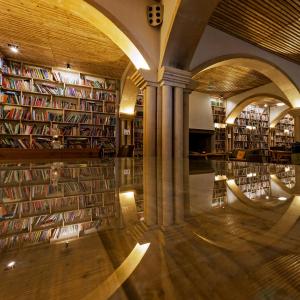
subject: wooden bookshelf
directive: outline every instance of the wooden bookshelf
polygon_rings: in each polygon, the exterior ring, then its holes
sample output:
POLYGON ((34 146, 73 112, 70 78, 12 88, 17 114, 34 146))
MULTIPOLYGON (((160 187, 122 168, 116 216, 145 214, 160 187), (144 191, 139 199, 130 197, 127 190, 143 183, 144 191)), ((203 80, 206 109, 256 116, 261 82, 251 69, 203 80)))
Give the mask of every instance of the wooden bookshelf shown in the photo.
POLYGON ((231 138, 228 140, 230 150, 237 149, 250 150, 254 150, 258 149, 261 150, 265 157, 269 155, 269 108, 266 108, 253 105, 248 105, 240 114, 235 120, 234 126, 231 126, 228 133, 231 138))
POLYGON ((225 100, 218 98, 213 98, 210 103, 211 103, 212 112, 215 130, 214 140, 215 142, 215 150, 217 153, 221 153, 226 152, 226 122, 225 124, 226 116, 226 100, 225 100))
POLYGON ((1 74, 0 115, 0 148, 40 149, 38 150, 48 149, 69 148, 78 149, 99 148, 100 146, 109 147, 115 150, 116 142, 115 143, 118 106, 118 81, 113 79, 105 79, 92 75, 55 69, 50 67, 33 65, 4 59, 1 74), (56 142, 52 143, 55 136, 56 142))
POLYGON ((134 139, 134 155, 137 156, 142 156, 143 154, 143 99, 143 95, 140 91, 137 96, 136 104, 135 109, 135 117, 133 121, 134 139))
POLYGON ((117 223, 119 216, 119 206, 116 196, 115 170, 114 165, 98 163, 72 165, 72 163, 32 164, 22 166, 14 165, 0 165, 0 171, 1 177, 0 182, 1 206, 0 223, 0 251, 4 249, 16 248, 43 243, 56 242, 73 239, 104 229, 111 228, 117 223))
POLYGON ((276 124, 274 129, 272 129, 271 134, 270 146, 272 147, 281 148, 284 150, 291 150, 292 145, 294 142, 294 118, 290 115, 288 114, 285 116, 276 124))

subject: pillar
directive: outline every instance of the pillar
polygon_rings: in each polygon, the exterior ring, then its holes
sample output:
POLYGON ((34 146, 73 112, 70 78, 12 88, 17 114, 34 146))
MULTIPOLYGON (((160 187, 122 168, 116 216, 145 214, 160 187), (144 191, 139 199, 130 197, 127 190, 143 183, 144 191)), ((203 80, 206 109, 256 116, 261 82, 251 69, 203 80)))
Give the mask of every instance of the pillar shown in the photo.
POLYGON ((143 142, 144 156, 152 156, 152 157, 156 156, 156 108, 157 110, 156 103, 157 99, 156 98, 156 87, 152 85, 146 85, 146 87, 144 93, 144 131, 143 142))
POLYGON ((162 88, 162 153, 162 197, 163 201, 162 206, 163 211, 162 224, 165 226, 171 225, 173 222, 173 172, 172 164, 173 158, 173 98, 172 87, 168 85, 163 85, 162 88))
POLYGON ((183 155, 186 159, 188 157, 189 153, 189 97, 191 90, 184 89, 183 100, 183 155))

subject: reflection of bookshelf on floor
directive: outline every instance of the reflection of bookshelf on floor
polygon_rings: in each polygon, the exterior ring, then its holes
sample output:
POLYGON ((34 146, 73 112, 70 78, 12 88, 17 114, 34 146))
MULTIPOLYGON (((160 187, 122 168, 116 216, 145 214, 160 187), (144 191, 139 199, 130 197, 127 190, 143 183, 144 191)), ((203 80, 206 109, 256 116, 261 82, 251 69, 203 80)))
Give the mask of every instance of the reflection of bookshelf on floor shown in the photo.
POLYGON ((101 164, 76 166, 68 165, 56 167, 55 163, 42 166, 25 167, 18 169, 0 167, 1 177, 0 182, 0 193, 1 197, 0 208, 0 249, 13 248, 48 242, 53 242, 77 238, 90 233, 109 228, 113 228, 118 222, 119 208, 117 204, 114 167, 110 165, 101 164))
POLYGON ((134 139, 134 155, 137 156, 142 156, 143 154, 143 94, 140 92, 137 96, 136 104, 135 109, 135 117, 133 121, 134 139))
POLYGON ((116 128, 116 114, 118 110, 118 81, 113 79, 105 79, 77 72, 58 70, 42 66, 37 66, 21 62, 4 59, 3 64, 0 83, 1 88, 0 97, 0 148, 41 149, 52 149, 49 141, 56 135, 63 147, 78 148, 96 148, 107 145, 115 144, 116 128), (44 143, 40 142, 42 138, 48 141, 44 143), (87 126, 91 126, 92 130, 87 130, 87 126), (82 141, 88 138, 87 143, 82 141))
POLYGON ((270 170, 269 165, 258 164, 254 164, 250 167, 246 165, 239 164, 234 166, 236 167, 233 169, 233 174, 236 183, 244 194, 250 199, 254 199, 264 197, 266 200, 270 194, 271 190, 270 175, 270 170))
POLYGON ((227 198, 226 183, 226 179, 221 179, 223 180, 215 180, 214 183, 213 193, 212 206, 214 208, 224 208, 227 204, 227 198))

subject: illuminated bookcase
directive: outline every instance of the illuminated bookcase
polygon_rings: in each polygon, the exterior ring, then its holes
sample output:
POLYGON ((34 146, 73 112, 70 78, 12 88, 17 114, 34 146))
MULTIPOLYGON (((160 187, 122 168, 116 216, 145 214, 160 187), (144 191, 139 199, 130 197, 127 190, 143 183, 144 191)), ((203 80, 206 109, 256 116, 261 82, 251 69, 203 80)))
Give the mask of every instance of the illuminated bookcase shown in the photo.
POLYGON ((139 91, 136 102, 135 111, 135 117, 133 121, 134 139, 134 152, 135 156, 142 156, 143 154, 143 104, 144 98, 143 100, 143 95, 141 91, 139 91))
POLYGON ((237 149, 252 150, 257 149, 262 150, 262 155, 268 156, 269 144, 269 108, 261 107, 254 105, 248 105, 239 115, 235 120, 235 124, 230 129, 230 142, 231 144, 230 149, 237 149))
POLYGON ((226 126, 225 122, 226 118, 226 100, 224 100, 220 98, 213 98, 210 100, 212 111, 213 119, 215 131, 215 136, 214 134, 215 142, 215 150, 217 153, 221 153, 226 151, 226 126))
POLYGON ((72 240, 91 233, 116 227, 119 221, 119 207, 115 177, 115 169, 114 165, 102 163, 98 161, 90 162, 74 165, 70 163, 37 164, 11 165, 0 165, 1 178, 0 183, 1 207, 0 230, 0 250, 40 244, 45 243, 72 240))
POLYGON ((4 59, 1 70, 0 118, 0 147, 5 148, 40 149, 53 149, 53 139, 56 139, 57 147, 70 149, 95 148, 101 145, 115 147, 116 128, 118 108, 118 81, 114 79, 107 79, 94 75, 57 69, 4 59))
POLYGON ((277 147, 282 148, 285 150, 291 150, 292 145, 294 142, 294 119, 291 115, 287 114, 274 126, 276 127, 272 129, 271 134, 271 147, 277 147))

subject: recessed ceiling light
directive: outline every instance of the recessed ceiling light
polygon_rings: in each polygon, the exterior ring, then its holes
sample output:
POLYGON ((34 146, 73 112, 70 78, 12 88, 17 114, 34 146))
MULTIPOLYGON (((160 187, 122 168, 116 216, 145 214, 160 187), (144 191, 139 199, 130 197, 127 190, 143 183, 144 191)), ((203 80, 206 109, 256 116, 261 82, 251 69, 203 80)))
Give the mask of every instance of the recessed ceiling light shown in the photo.
POLYGON ((281 102, 279 103, 275 104, 278 106, 284 106, 285 104, 281 102))
POLYGON ((286 201, 288 199, 285 197, 278 197, 278 200, 282 201, 286 201))
POLYGON ((19 47, 17 45, 9 44, 8 45, 8 46, 13 53, 18 53, 19 51, 19 47))
POLYGON ((16 262, 14 261, 12 261, 7 264, 7 269, 13 269, 15 266, 16 262))

